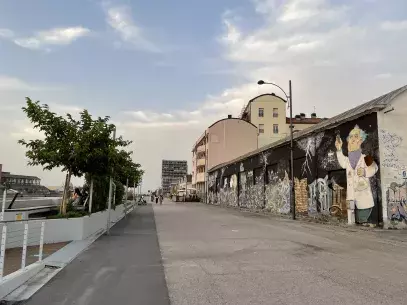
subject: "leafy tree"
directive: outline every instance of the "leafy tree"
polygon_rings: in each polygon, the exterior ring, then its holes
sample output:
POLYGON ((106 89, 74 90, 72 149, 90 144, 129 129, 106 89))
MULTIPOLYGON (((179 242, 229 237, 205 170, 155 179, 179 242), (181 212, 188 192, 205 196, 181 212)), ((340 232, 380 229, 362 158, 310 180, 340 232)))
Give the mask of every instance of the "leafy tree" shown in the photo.
POLYGON ((68 189, 72 175, 80 177, 86 173, 91 177, 100 177, 98 183, 103 184, 106 180, 106 176, 116 172, 115 176, 122 178, 125 166, 129 164, 129 155, 119 149, 129 145, 131 141, 125 141, 121 136, 114 140, 111 135, 116 126, 108 123, 110 119, 109 117, 93 119, 86 109, 80 112, 80 119, 76 120, 69 114, 64 117, 58 115, 50 110, 48 104, 40 105, 39 101, 33 102, 30 98, 26 98, 26 105, 23 109, 30 121, 34 124, 34 128, 40 130, 44 135, 44 139, 40 139, 27 141, 22 139, 18 141, 28 149, 26 155, 29 160, 28 165, 41 165, 46 170, 51 170, 55 168, 61 168, 62 171, 67 173, 65 182, 62 209, 64 215, 66 211, 66 203, 68 195, 68 189))
POLYGON ((44 134, 44 140, 39 140, 41 139, 26 141, 24 139, 17 141, 28 149, 26 155, 29 160, 28 164, 33 166, 40 165, 46 170, 51 170, 55 168, 61 168, 61 170, 67 173, 64 190, 63 201, 63 211, 67 211, 65 203, 67 195, 67 190, 72 175, 81 176, 80 163, 77 154, 80 144, 78 140, 78 126, 69 114, 66 118, 59 116, 55 113, 50 111, 48 104, 40 105, 39 101, 33 102, 28 96, 26 99, 26 106, 22 108, 31 122, 34 124, 34 129, 37 129, 44 134))

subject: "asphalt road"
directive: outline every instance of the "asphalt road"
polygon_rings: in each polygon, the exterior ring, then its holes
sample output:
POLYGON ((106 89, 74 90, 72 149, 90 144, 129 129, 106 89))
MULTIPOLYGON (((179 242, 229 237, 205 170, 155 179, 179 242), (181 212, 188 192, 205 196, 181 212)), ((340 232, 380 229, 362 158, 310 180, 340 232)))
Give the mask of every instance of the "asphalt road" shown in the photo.
POLYGON ((162 205, 143 206, 117 225, 112 231, 112 235, 102 237, 61 272, 26 304, 33 305, 66 305, 70 304, 89 305, 125 304, 158 305, 165 304, 180 305, 228 304, 232 305, 263 304, 271 305, 340 304, 406 304, 407 244, 406 232, 371 232, 314 224, 309 224, 282 219, 258 217, 244 213, 205 205, 166 202, 162 205))
POLYGON ((193 204, 171 204, 157 207, 154 206, 159 238, 171 303, 175 305, 227 304, 234 305, 261 304, 298 305, 337 304, 407 304, 407 247, 403 241, 407 241, 406 232, 367 232, 323 225, 302 223, 279 219, 267 219, 216 207, 193 204))

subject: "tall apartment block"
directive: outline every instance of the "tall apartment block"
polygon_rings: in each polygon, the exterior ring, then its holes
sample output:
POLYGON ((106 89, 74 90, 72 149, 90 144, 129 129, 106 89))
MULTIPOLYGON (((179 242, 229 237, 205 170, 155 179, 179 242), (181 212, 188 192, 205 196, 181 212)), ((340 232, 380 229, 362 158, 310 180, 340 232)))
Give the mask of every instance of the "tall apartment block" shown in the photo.
POLYGON ((162 170, 161 183, 163 194, 169 194, 172 186, 178 184, 179 180, 187 175, 188 170, 187 161, 167 160, 162 160, 162 170))

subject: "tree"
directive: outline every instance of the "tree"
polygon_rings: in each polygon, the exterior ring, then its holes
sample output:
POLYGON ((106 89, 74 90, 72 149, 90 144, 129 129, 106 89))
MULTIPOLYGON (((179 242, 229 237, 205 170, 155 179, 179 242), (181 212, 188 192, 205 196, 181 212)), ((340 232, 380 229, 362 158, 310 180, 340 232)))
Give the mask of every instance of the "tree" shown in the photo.
POLYGON ((123 138, 112 139, 111 135, 115 127, 113 124, 108 124, 110 117, 100 118, 99 116, 95 121, 86 109, 80 112, 80 119, 76 120, 69 114, 64 117, 60 116, 50 110, 47 104, 41 105, 39 101, 33 102, 28 96, 26 99, 26 106, 22 108, 35 128, 44 134, 44 139, 40 139, 27 141, 23 139, 18 141, 28 149, 26 155, 29 160, 28 164, 33 166, 40 165, 46 170, 50 170, 61 167, 61 171, 66 172, 66 178, 62 203, 62 213, 66 213, 66 203, 68 195, 68 189, 72 175, 79 177, 88 172, 91 176, 103 177, 107 175, 111 175, 117 166, 119 170, 123 162, 127 160, 120 149, 127 146, 132 142, 123 140, 123 138))
POLYGON ((63 208, 66 212, 66 206, 64 203, 67 196, 67 189, 72 175, 78 176, 82 175, 79 165, 77 154, 78 148, 80 144, 78 140, 78 127, 70 115, 66 118, 59 116, 55 113, 50 111, 48 105, 40 105, 39 101, 33 102, 28 96, 26 99, 26 106, 22 108, 33 125, 35 130, 36 128, 44 134, 44 140, 39 140, 41 139, 26 141, 24 139, 17 141, 28 149, 26 155, 29 160, 28 164, 33 166, 40 165, 46 170, 51 170, 55 168, 61 168, 62 171, 67 173, 64 189, 63 202, 63 208))

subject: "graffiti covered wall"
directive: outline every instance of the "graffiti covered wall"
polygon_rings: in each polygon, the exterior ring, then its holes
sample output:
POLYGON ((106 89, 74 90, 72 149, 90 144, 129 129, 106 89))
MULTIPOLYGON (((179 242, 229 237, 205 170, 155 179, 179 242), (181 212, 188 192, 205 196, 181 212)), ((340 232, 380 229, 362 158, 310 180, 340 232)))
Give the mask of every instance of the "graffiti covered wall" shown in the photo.
POLYGON ((402 92, 394 101, 391 106, 378 113, 378 120, 380 155, 381 162, 380 166, 381 178, 381 186, 383 193, 383 219, 385 227, 400 228, 407 228, 407 217, 406 213, 407 209, 406 196, 407 188, 407 130, 405 121, 407 116, 407 94, 402 92))
MULTIPOLYGON (((377 123, 376 113, 371 113, 355 120, 346 122, 341 125, 306 136, 294 141, 294 184, 296 212, 308 216, 329 215, 346 218, 349 204, 354 206, 356 221, 360 223, 370 223, 377 224, 381 219, 381 203, 379 161, 377 123)), ((291 210, 290 184, 290 152, 289 141, 279 146, 274 147, 222 168, 218 168, 210 173, 209 192, 210 203, 242 207, 252 209, 261 209, 278 214, 289 214, 291 210), (236 179, 236 183, 229 182, 236 179)))

